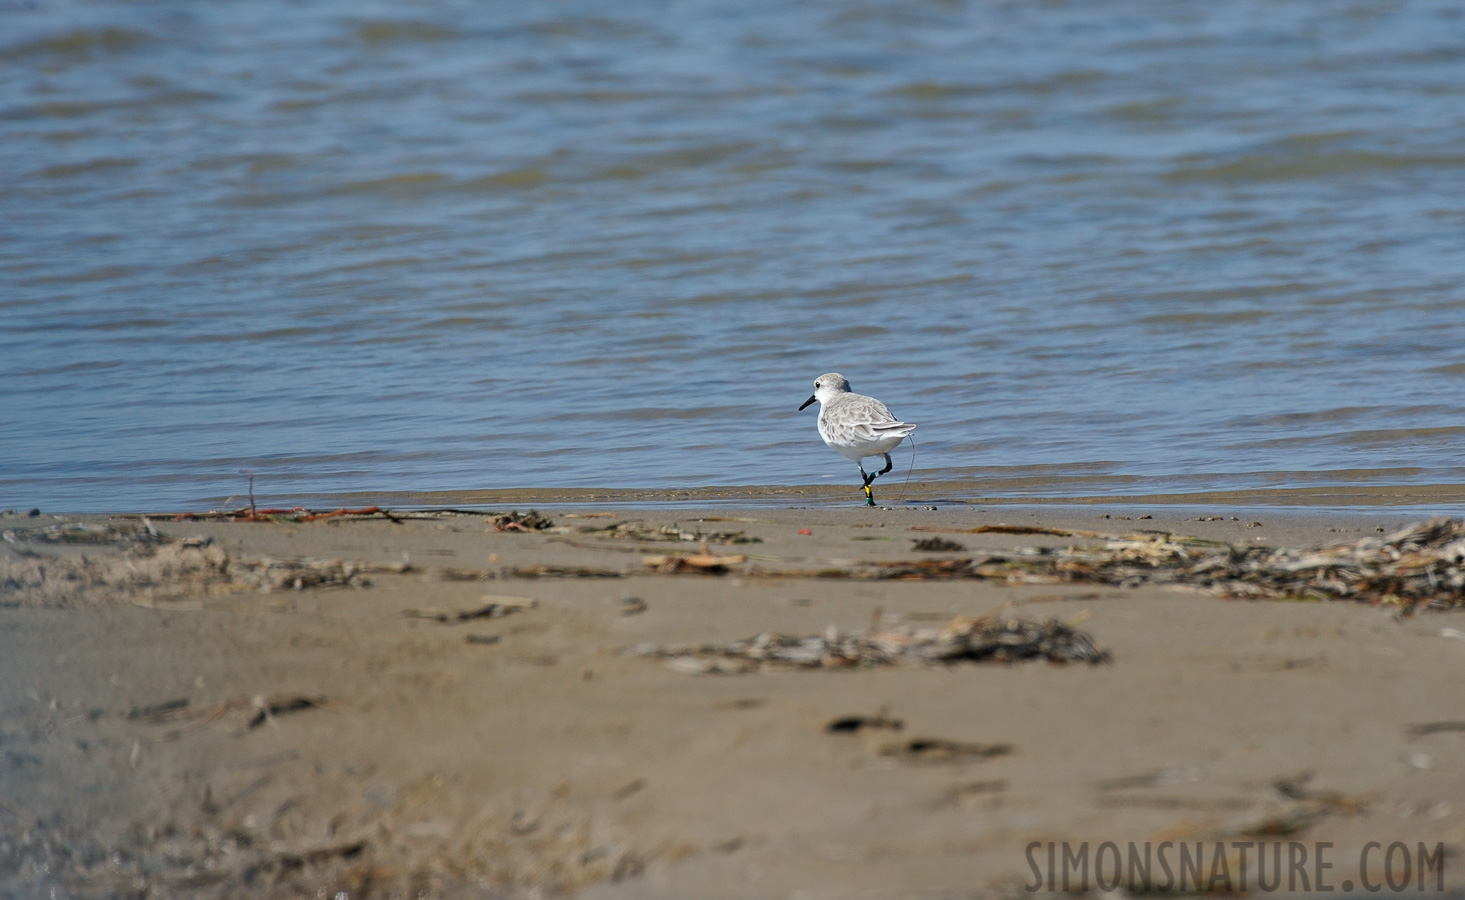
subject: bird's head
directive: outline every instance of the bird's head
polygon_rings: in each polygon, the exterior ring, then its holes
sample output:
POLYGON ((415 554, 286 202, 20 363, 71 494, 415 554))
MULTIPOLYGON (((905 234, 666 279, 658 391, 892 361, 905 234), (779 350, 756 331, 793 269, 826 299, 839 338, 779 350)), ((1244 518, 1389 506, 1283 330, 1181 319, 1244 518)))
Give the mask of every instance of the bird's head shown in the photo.
POLYGON ((817 401, 823 403, 833 396, 850 391, 849 381, 842 375, 838 373, 827 373, 814 380, 814 394, 798 408, 802 410, 817 401))

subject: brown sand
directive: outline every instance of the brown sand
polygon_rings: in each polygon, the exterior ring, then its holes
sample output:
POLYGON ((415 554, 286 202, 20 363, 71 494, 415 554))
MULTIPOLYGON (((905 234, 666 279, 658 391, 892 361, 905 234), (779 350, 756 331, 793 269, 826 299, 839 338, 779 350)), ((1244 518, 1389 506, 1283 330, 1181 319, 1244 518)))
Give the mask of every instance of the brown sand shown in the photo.
MULTIPOLYGON (((174 573, 99 589, 0 587, 0 894, 23 896, 578 896, 586 898, 870 898, 1020 895, 1035 879, 1027 848, 1047 878, 1047 844, 1203 842, 1208 876, 1216 840, 1326 850, 1329 882, 1382 878, 1382 849, 1358 872, 1365 844, 1445 847, 1445 886, 1465 888, 1465 691, 1465 615, 1430 611, 1407 619, 1365 604, 1236 601, 1168 588, 960 581, 885 581, 758 575, 755 570, 837 568, 858 560, 916 558, 911 539, 940 532, 972 551, 1072 544, 1085 538, 961 532, 997 522, 1111 532, 1156 528, 1241 544, 1321 545, 1368 536, 1425 516, 1382 505, 1363 513, 1188 511, 1133 506, 661 510, 554 509, 553 520, 572 529, 631 521, 697 533, 740 532, 760 543, 711 543, 712 554, 752 556, 723 575, 647 573, 643 555, 696 552, 697 541, 646 542, 581 533, 496 533, 489 515, 286 523, 151 520, 167 536, 208 536, 235 564, 270 556, 351 560, 370 586, 260 592, 174 573), (635 645, 736 640, 766 631, 811 635, 868 628, 873 616, 920 625, 1002 609, 1020 617, 1074 621, 1113 657, 1108 665, 977 664, 696 676, 621 650, 635 645), (538 566, 577 567, 623 577, 462 578, 538 566), (497 596, 504 616, 447 622, 419 616, 475 609, 497 596), (831 734, 828 724, 855 715, 873 725, 831 734), (143 582, 169 576, 194 587, 181 591, 143 582), (965 742, 992 752, 942 754, 965 742)), ((17 541, 0 554, 121 560, 117 547, 17 541)), ((20 535, 60 520, 9 516, 0 527, 20 535)), ((85 517, 131 529, 138 519, 85 517)))

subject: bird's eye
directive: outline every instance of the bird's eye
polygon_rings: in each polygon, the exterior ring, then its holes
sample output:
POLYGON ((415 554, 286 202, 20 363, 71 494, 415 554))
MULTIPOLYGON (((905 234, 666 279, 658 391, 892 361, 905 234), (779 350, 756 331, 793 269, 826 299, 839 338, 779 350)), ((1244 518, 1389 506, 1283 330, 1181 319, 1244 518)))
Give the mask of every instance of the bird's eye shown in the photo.
POLYGON ((817 389, 821 387, 820 383, 816 381, 813 386, 817 389))

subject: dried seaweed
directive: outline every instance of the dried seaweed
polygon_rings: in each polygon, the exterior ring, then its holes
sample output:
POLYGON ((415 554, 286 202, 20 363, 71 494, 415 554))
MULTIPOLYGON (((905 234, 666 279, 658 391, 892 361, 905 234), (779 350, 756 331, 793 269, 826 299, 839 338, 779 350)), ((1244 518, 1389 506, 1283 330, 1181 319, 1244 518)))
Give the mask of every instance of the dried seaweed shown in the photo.
POLYGON ((763 542, 761 538, 747 535, 742 531, 716 532, 705 533, 697 529, 686 529, 676 524, 655 527, 633 520, 601 526, 580 526, 579 531, 601 537, 642 542, 702 542, 740 544, 763 542))
POLYGON ((259 694, 252 697, 238 696, 223 701, 211 707, 192 706, 186 697, 130 710, 124 715, 127 719, 153 725, 185 722, 181 727, 167 733, 168 739, 174 739, 188 732, 219 721, 232 718, 237 731, 241 734, 267 724, 278 727, 274 717, 306 710, 323 708, 327 702, 324 697, 295 694, 259 694))
POLYGON ((970 558, 875 562, 814 573, 829 577, 916 580, 982 578, 1021 583, 1091 582, 1110 585, 1173 584, 1193 587, 1235 597, 1265 599, 1346 600, 1401 607, 1408 614, 1422 608, 1439 609, 1465 607, 1465 520, 1441 518, 1410 526, 1395 533, 1319 549, 1248 547, 1159 533, 1106 537, 1102 545, 1023 549, 970 558))
POLYGON ((286 870, 299 868, 309 865, 316 865, 334 858, 351 859, 359 857, 367 848, 367 842, 362 839, 341 844, 319 847, 297 852, 278 852, 279 865, 286 870))
POLYGON ((1110 653, 1096 649, 1089 636, 1056 619, 1040 623, 1014 618, 957 616, 940 628, 898 627, 864 633, 843 633, 833 628, 820 635, 802 637, 765 632, 751 638, 731 642, 673 646, 637 645, 625 651, 626 655, 664 658, 673 669, 691 674, 752 672, 766 667, 807 669, 867 667, 900 663, 949 664, 963 661, 1011 663, 1040 658, 1056 663, 1084 662, 1092 665, 1109 661, 1110 653))
POLYGON ((428 619, 448 624, 466 622, 484 618, 498 618, 537 606, 537 600, 530 598, 485 595, 480 601, 479 605, 471 608, 452 611, 445 611, 433 609, 418 610, 414 609, 403 610, 403 615, 410 618, 428 619))
POLYGON ((1465 721, 1438 721, 1408 726, 1406 730, 1408 734, 1415 736, 1422 736, 1440 733, 1459 732, 1465 732, 1465 721))
POLYGON ((1295 835, 1310 828, 1326 817, 1334 815, 1353 816, 1367 813, 1369 805, 1377 799, 1370 795, 1350 795, 1337 791, 1312 789, 1306 786, 1314 776, 1310 770, 1296 775, 1275 780, 1272 786, 1287 805, 1285 809, 1241 829, 1239 833, 1246 836, 1267 837, 1295 835))
POLYGON ((914 540, 912 549, 918 552, 936 552, 940 553, 961 552, 966 550, 965 546, 955 541, 939 537, 926 538, 914 540))
POLYGON ((297 559, 281 559, 263 558, 254 560, 233 559, 230 568, 235 587, 253 588, 266 593, 281 590, 299 590, 322 587, 364 586, 370 582, 364 577, 365 569, 354 562, 339 560, 297 559))
POLYGON ((375 505, 358 509, 312 510, 300 506, 289 508, 269 508, 261 509, 252 504, 231 510, 212 510, 202 513, 187 512, 176 514, 172 519, 177 522, 200 520, 226 520, 248 522, 298 523, 340 518, 356 519, 381 517, 400 524, 405 516, 382 509, 375 505))
POLYGON ((299 695, 280 697, 259 695, 250 700, 255 712, 245 722, 246 729, 253 729, 268 723, 275 727, 274 717, 280 715, 311 709, 319 708, 325 705, 325 698, 299 695))
POLYGON ((747 560, 744 555, 717 556, 708 552, 704 543, 702 552, 698 554, 645 556, 642 563, 660 574, 672 574, 682 572, 690 572, 708 574, 722 574, 728 571, 730 567, 742 564, 747 560))
POLYGON ((531 532, 544 531, 553 527, 553 521, 547 516, 542 515, 536 511, 531 510, 526 513, 513 512, 496 516, 493 521, 494 530, 500 532, 531 532))
POLYGON ((927 764, 956 763, 976 761, 1012 754, 1014 748, 1011 744, 1001 743, 983 744, 939 738, 915 738, 907 741, 890 744, 881 749, 880 754, 910 762, 927 764))
POLYGON ((1071 559, 1057 569, 1115 584, 1133 580, 1185 584, 1239 597, 1327 600, 1344 599, 1401 607, 1409 613, 1421 608, 1454 608, 1465 601, 1465 519, 1437 519, 1413 525, 1390 535, 1315 550, 1292 548, 1242 548, 1197 541, 1181 542, 1165 539, 1110 543, 1108 560, 1071 559))
POLYGON ((899 731, 905 727, 905 721, 893 717, 883 708, 874 715, 843 715, 825 726, 825 730, 832 734, 851 734, 868 729, 899 731))
POLYGON ((868 729, 878 729, 903 730, 905 721, 889 717, 883 710, 873 716, 861 715, 850 715, 833 720, 826 726, 825 731, 831 733, 852 733, 868 729))
POLYGON ((528 579, 541 578, 619 578, 624 576, 621 571, 582 566, 547 565, 513 566, 503 567, 496 574, 490 573, 487 577, 528 579))
POLYGON ((109 523, 64 522, 37 528, 8 530, 0 534, 0 538, 13 545, 25 543, 106 545, 125 546, 138 543, 157 542, 160 538, 149 522, 146 528, 109 523))
POLYGON ((151 536, 128 547, 124 552, 95 556, 63 557, 27 556, 0 559, 0 593, 7 605, 61 607, 131 603, 144 606, 248 590, 267 592, 322 587, 365 586, 367 567, 341 560, 285 559, 240 559, 232 556, 206 538, 171 539, 151 536))

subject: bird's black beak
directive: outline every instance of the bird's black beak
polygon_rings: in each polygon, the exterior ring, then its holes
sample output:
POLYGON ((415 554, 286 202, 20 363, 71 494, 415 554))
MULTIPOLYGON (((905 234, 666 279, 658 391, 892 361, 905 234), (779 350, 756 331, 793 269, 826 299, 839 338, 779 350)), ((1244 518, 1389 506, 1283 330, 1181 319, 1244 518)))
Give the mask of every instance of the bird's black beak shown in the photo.
POLYGON ((799 407, 800 412, 801 411, 806 408, 817 400, 817 395, 812 396, 799 407))

